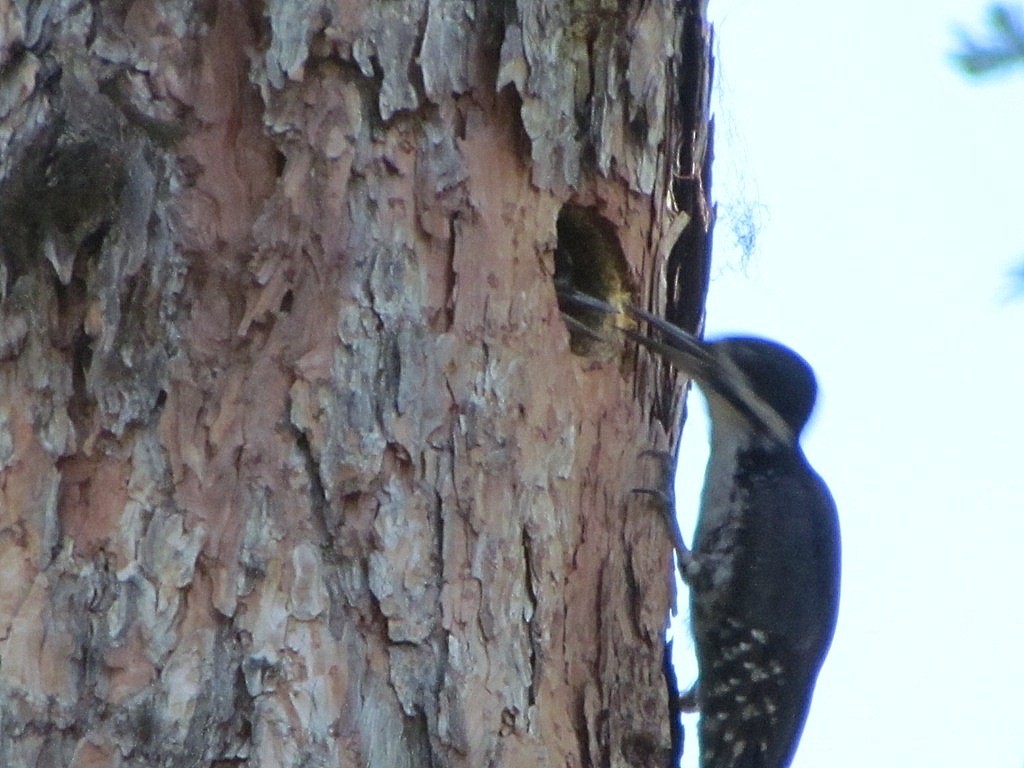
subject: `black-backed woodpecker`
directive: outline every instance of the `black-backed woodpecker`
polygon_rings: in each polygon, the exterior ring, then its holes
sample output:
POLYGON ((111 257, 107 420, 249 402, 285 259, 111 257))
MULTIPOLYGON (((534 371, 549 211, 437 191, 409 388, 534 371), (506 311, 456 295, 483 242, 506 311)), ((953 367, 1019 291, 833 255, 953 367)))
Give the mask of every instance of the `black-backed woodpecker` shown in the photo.
MULTIPOLYGON (((671 509, 670 518, 680 572, 690 589, 691 619, 700 676, 693 694, 700 713, 698 736, 701 768, 786 768, 792 761, 808 713, 815 683, 833 636, 838 610, 840 575, 840 538, 837 511, 829 490, 805 458, 798 441, 816 403, 816 379, 808 363, 789 348, 763 338, 737 337, 705 342, 642 310, 627 306, 627 313, 650 328, 648 333, 627 329, 626 334, 694 379, 707 397, 711 422, 710 451, 693 547, 686 549, 671 509)), ((615 312, 616 308, 583 298, 583 306, 615 312)))

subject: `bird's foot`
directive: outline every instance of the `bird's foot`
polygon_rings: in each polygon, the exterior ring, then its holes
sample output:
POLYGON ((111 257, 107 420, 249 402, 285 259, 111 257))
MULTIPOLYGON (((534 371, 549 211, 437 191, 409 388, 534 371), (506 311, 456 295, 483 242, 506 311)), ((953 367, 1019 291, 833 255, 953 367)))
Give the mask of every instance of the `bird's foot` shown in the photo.
POLYGON ((658 488, 633 488, 632 492, 650 496, 656 500, 657 506, 666 525, 675 550, 679 572, 684 582, 689 582, 688 574, 692 561, 692 554, 685 544, 676 515, 674 484, 674 474, 675 456, 671 452, 650 449, 641 452, 640 457, 652 457, 659 460, 661 476, 658 488))
POLYGON ((698 690, 699 682, 693 685, 689 690, 680 693, 677 700, 678 710, 685 713, 695 713, 699 711, 698 698, 698 690))

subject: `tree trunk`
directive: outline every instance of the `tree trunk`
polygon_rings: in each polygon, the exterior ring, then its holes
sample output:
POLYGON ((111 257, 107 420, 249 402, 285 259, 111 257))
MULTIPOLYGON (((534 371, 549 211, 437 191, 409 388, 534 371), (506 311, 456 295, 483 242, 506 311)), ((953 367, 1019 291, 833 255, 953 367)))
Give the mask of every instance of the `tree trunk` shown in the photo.
POLYGON ((0 766, 667 766, 680 750, 663 639, 674 594, 670 546, 658 515, 630 489, 653 482, 640 451, 669 445, 682 385, 627 349, 570 337, 555 300, 555 277, 604 296, 629 295, 694 328, 702 316, 710 222, 706 201, 708 38, 702 2, 349 0, 20 2, 0 4, 0 766))

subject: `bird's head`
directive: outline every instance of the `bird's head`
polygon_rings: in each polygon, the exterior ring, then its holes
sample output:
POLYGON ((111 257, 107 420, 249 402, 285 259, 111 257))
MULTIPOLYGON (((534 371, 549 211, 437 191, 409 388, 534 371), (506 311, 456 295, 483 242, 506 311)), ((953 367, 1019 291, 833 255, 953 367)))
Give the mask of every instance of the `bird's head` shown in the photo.
POLYGON ((780 420, 795 442, 808 422, 816 401, 817 387, 815 376, 809 364, 797 353, 785 346, 771 340, 753 337, 728 337, 709 342, 698 342, 713 363, 699 365, 697 370, 691 371, 698 383, 723 399, 743 416, 772 433, 777 433, 780 420))
POLYGON ((783 345, 767 339, 752 337, 728 337, 714 341, 703 341, 659 318, 632 305, 626 309, 634 317, 647 323, 653 335, 627 329, 627 335, 662 357, 695 380, 705 391, 713 408, 725 405, 757 431, 780 443, 795 445, 814 408, 817 392, 816 379, 810 366, 800 355, 783 345))

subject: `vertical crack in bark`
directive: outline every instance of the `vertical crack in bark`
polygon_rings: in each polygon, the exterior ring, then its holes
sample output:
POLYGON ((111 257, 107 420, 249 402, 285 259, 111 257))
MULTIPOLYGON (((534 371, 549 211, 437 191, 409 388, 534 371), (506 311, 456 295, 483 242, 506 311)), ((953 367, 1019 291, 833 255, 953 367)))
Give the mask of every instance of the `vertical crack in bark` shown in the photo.
POLYGON ((592 766, 596 764, 591 753, 585 688, 577 691, 575 704, 572 715, 572 722, 577 741, 581 766, 592 766))
POLYGON ((441 316, 443 320, 443 324, 440 330, 443 334, 449 332, 454 321, 454 314, 456 279, 455 267, 457 238, 457 214, 451 214, 448 218, 448 229, 447 258, 444 265, 443 290, 444 303, 441 309, 441 316))
POLYGON ((299 453, 302 457, 309 484, 311 516, 320 538, 319 547, 324 563, 333 567, 324 568, 324 580, 330 603, 328 626, 332 636, 336 639, 340 638, 343 632, 341 607, 344 603, 344 591, 342 583, 342 564, 336 537, 332 530, 328 516, 330 505, 328 495, 320 475, 320 466, 314 455, 311 443, 305 432, 294 423, 289 422, 299 453))
POLYGON ((626 593, 629 597, 627 604, 630 619, 638 637, 643 637, 643 620, 641 614, 642 591, 634 567, 634 553, 631 544, 624 540, 622 544, 626 555, 623 571, 626 584, 626 593))
POLYGON ((310 487, 310 502, 313 521, 317 527, 321 540, 321 551, 325 560, 333 564, 337 564, 338 558, 334 535, 331 530, 327 515, 329 507, 329 500, 319 472, 319 465, 313 453, 312 447, 306 433, 293 423, 289 424, 295 439, 297 448, 304 461, 305 468, 310 487))
POLYGON ((670 751, 668 766, 674 768, 679 765, 683 754, 685 735, 683 725, 680 718, 681 711, 678 681, 673 662, 673 644, 670 640, 665 642, 664 650, 663 668, 667 691, 669 715, 670 751))
POLYGON ((429 719, 421 707, 414 716, 405 718, 403 725, 403 732, 404 740, 409 752, 411 764, 423 768, 434 768, 439 764, 431 744, 430 736, 432 731, 429 719))
POLYGON ((533 558, 532 541, 528 531, 524 526, 522 534, 522 544, 524 556, 524 576, 526 591, 531 603, 531 613, 528 622, 528 630, 530 650, 529 660, 530 672, 530 681, 528 689, 528 703, 531 707, 535 705, 539 671, 537 667, 538 655, 537 651, 540 629, 536 624, 538 601, 534 579, 532 560, 533 558))
POLYGON ((667 290, 665 314, 670 322, 692 333, 698 333, 703 329, 705 301, 709 282, 712 238, 715 210, 711 197, 711 166, 713 155, 713 123, 710 119, 710 89, 713 76, 712 29, 705 17, 702 0, 692 0, 684 13, 685 19, 681 36, 676 88, 676 107, 681 139, 671 191, 676 208, 690 216, 690 221, 672 247, 666 263, 667 290))

